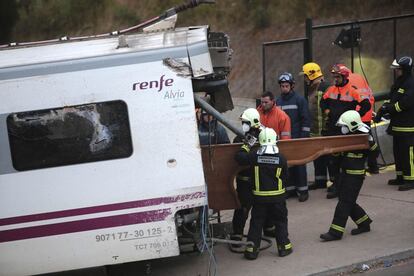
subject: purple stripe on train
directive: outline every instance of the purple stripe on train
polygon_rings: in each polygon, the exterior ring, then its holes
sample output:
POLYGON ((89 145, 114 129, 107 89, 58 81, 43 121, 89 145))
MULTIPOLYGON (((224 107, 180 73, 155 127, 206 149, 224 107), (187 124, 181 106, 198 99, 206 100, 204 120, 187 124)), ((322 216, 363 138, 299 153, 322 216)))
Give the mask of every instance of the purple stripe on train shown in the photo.
POLYGON ((168 197, 157 198, 126 202, 104 205, 87 207, 67 210, 57 211, 45 213, 27 215, 0 219, 0 226, 22 223, 51 219, 97 213, 112 211, 157 205, 189 200, 205 197, 205 192, 196 192, 194 193, 186 194, 168 197))
POLYGON ((141 223, 161 221, 165 219, 169 215, 171 215, 171 209, 161 209, 159 210, 155 210, 135 213, 88 219, 44 225, 0 231, 0 243, 27 239, 52 236, 92 230, 109 228, 141 223))

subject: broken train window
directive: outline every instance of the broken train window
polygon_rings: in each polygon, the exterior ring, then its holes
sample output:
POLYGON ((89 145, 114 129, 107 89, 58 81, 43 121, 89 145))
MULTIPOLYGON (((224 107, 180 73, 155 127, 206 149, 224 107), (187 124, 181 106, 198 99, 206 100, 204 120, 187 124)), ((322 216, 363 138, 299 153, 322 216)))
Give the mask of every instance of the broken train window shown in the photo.
POLYGON ((98 161, 129 157, 132 153, 132 145, 127 107, 125 102, 119 100, 106 102, 86 104, 82 105, 8 114, 7 124, 13 167, 19 171, 98 161))

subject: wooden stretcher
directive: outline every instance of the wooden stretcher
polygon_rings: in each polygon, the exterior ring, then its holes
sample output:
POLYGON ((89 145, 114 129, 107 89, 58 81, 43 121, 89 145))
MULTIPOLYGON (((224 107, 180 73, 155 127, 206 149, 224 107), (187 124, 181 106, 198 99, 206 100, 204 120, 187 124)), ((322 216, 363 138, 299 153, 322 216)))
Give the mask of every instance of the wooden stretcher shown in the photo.
MULTIPOLYGON (((239 208, 240 204, 235 189, 235 178, 237 174, 243 167, 238 165, 234 158, 235 155, 240 148, 242 144, 236 144, 214 145, 201 147, 205 179, 208 187, 208 198, 209 208, 219 211, 220 210, 234 209, 239 208)), ((305 164, 314 160, 320 156, 335 153, 353 150, 369 149, 368 135, 362 134, 360 135, 332 136, 328 137, 307 138, 277 141, 280 152, 286 157, 289 166, 305 164)))

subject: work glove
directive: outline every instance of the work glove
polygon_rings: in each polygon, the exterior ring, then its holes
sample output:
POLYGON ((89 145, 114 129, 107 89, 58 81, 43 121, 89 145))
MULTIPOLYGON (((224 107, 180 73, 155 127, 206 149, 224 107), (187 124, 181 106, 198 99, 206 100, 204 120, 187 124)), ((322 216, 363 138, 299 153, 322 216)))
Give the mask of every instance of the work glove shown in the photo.
POLYGON ((382 115, 383 113, 381 109, 375 114, 375 115, 372 120, 375 122, 373 123, 377 123, 381 122, 382 115))
POLYGON ((386 114, 390 112, 392 104, 388 102, 386 103, 384 103, 381 108, 381 109, 384 115, 385 114, 386 114))

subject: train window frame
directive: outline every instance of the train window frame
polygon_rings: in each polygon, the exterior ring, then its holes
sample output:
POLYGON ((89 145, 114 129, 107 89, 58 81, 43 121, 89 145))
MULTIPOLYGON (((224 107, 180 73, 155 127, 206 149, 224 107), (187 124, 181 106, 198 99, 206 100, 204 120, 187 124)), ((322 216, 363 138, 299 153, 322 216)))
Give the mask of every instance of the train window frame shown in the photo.
POLYGON ((103 102, 88 103, 77 105, 10 113, 7 117, 6 122, 13 169, 23 171, 103 161, 126 158, 132 155, 133 148, 127 103, 121 100, 112 100, 103 102))

